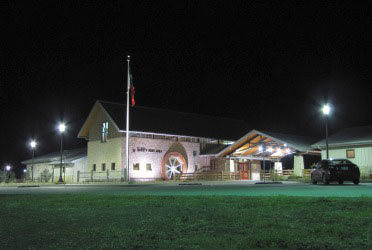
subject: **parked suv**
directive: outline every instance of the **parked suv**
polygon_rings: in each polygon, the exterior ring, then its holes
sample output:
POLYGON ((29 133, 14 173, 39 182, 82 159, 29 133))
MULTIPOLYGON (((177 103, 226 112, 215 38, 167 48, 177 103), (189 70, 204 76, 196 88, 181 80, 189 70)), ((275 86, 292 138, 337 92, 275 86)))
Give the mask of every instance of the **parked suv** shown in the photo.
POLYGON ((333 181, 338 181, 339 184, 343 184, 344 181, 352 181, 355 185, 359 184, 360 174, 359 167, 350 161, 346 159, 335 159, 331 160, 323 160, 318 163, 311 173, 311 180, 313 184, 317 184, 318 181, 320 181, 327 185, 333 181))

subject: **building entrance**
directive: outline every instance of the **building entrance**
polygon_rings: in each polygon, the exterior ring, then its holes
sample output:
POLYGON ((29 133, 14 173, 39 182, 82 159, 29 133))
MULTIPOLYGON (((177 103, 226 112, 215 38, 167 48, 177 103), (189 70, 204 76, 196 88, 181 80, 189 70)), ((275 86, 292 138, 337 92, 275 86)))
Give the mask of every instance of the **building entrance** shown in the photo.
POLYGON ((244 162, 246 163, 238 163, 238 168, 240 172, 241 176, 241 179, 246 180, 250 180, 251 178, 251 170, 249 162, 244 162))

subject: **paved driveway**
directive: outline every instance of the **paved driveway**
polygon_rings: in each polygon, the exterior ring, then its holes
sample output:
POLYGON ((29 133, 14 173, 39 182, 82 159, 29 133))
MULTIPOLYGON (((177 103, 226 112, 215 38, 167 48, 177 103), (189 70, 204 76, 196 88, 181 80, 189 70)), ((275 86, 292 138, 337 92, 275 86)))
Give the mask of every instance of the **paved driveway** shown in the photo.
POLYGON ((104 194, 127 195, 226 195, 249 196, 276 196, 280 195, 289 196, 341 197, 372 197, 372 183, 362 183, 359 185, 354 185, 350 182, 343 185, 334 184, 326 185, 315 185, 291 182, 283 182, 283 184, 254 184, 254 182, 237 181, 235 182, 203 182, 202 185, 179 185, 175 183, 155 184, 123 185, 55 185, 35 187, 0 187, 0 195, 11 194, 52 194, 93 193, 104 194))

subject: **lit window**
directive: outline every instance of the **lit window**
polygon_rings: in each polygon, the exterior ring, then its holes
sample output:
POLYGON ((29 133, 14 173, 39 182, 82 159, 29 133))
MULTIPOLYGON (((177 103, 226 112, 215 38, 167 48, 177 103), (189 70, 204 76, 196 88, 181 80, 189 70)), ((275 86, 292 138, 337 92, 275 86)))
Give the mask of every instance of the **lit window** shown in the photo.
POLYGON ((111 163, 111 170, 115 170, 115 163, 111 163))
POLYGON ((134 165, 133 163, 133 170, 135 171, 139 171, 140 167, 140 164, 139 163, 135 163, 134 165))
POLYGON ((105 163, 102 163, 102 171, 105 171, 106 170, 106 166, 105 163))
POLYGON ((107 141, 108 131, 108 122, 104 122, 102 123, 101 132, 101 142, 105 142, 107 141))
POLYGON ((147 163, 146 166, 146 170, 148 171, 152 171, 152 168, 150 163, 147 163))
POLYGON ((96 164, 93 164, 93 171, 96 171, 96 164))
POLYGON ((347 158, 355 158, 355 150, 353 149, 348 149, 350 150, 346 150, 346 154, 347 158))

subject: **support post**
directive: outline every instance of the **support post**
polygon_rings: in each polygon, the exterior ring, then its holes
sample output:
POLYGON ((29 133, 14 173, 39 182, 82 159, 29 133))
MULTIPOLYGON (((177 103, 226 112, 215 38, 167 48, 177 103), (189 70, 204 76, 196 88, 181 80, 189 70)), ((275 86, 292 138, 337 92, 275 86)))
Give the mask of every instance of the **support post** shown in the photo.
POLYGON ((91 171, 91 182, 93 182, 93 175, 94 171, 92 169, 91 171))
POLYGON ((31 170, 32 168, 31 172, 32 170, 32 183, 34 180, 34 147, 32 150, 32 165, 31 170))
POLYGON ((58 182, 61 183, 63 183, 62 174, 62 169, 63 153, 63 132, 61 132, 61 143, 60 152, 61 150, 60 155, 60 174, 58 182))
POLYGON ((77 183, 79 183, 80 177, 80 171, 77 171, 77 183))

